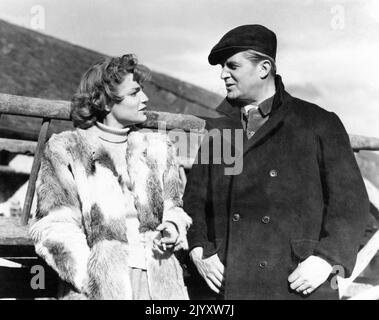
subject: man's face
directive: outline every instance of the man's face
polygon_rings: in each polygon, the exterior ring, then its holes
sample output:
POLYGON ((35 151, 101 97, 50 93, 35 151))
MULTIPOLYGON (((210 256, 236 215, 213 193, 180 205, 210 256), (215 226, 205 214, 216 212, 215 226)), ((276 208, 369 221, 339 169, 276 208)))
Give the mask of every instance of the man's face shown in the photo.
POLYGON ((227 97, 229 100, 247 103, 252 103, 256 102, 257 93, 262 84, 262 80, 259 75, 259 64, 255 65, 244 56, 244 52, 238 52, 226 60, 222 65, 221 79, 224 80, 227 92, 227 97))

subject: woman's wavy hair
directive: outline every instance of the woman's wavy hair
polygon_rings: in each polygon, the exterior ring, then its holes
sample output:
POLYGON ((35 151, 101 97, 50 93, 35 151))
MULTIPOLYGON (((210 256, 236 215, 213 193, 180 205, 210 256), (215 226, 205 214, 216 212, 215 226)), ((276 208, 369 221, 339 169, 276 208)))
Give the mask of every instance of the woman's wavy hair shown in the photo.
POLYGON ((85 129, 91 127, 97 121, 102 122, 108 113, 105 109, 106 104, 111 107, 116 103, 119 103, 125 98, 118 95, 118 87, 122 82, 127 74, 133 73, 133 79, 140 84, 145 81, 151 79, 151 73, 149 69, 143 65, 139 64, 136 55, 132 54, 126 54, 121 57, 103 58, 88 69, 82 77, 77 92, 73 97, 71 103, 71 119, 75 127, 85 129))

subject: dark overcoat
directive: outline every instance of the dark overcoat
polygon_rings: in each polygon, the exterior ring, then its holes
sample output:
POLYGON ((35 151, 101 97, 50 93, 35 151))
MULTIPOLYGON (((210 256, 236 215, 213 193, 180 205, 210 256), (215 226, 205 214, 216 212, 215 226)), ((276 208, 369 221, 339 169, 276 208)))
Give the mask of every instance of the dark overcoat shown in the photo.
MULTIPOLYGON (((211 159, 209 165, 199 157, 203 150, 208 149, 211 158, 215 156, 213 149, 214 138, 210 137, 210 146, 202 145, 195 163, 189 174, 184 197, 184 209, 194 220, 188 234, 190 249, 199 246, 204 247, 204 258, 217 253, 226 267, 224 299, 302 299, 306 297, 291 291, 287 278, 299 263, 311 255, 319 256, 333 265, 342 266, 346 277, 351 273, 368 218, 369 203, 363 180, 353 154, 347 133, 337 115, 308 102, 293 97, 285 91, 280 76, 277 76, 272 112, 269 119, 249 141, 244 137, 242 150, 236 139, 224 136, 222 140, 224 149, 231 146, 234 152, 243 156, 243 168, 240 174, 225 175, 225 167, 232 166, 224 161, 219 164, 211 159)), ((217 109, 225 116, 207 121, 207 129, 242 129, 239 109, 232 107, 226 99, 217 109)), ((326 282, 308 298, 325 299, 338 298, 338 291, 331 288, 330 282, 326 282)), ((332 275, 329 280, 336 282, 332 275)))

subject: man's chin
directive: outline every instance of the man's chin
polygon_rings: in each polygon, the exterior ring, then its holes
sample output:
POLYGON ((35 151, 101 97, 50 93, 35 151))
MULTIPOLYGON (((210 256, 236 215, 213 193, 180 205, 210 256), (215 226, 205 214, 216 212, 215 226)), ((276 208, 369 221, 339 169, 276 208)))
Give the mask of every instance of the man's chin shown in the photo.
POLYGON ((235 100, 237 97, 237 95, 233 92, 227 92, 227 98, 231 100, 235 100))
POLYGON ((226 99, 229 103, 234 104, 239 104, 240 100, 237 95, 233 94, 229 94, 229 92, 226 97, 226 99))

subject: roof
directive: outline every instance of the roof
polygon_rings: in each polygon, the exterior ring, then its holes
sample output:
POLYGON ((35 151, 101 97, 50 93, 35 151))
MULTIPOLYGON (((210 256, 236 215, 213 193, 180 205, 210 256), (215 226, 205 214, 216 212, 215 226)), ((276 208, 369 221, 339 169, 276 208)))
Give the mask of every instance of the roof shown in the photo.
MULTIPOLYGON (((21 27, 0 20, 0 92, 10 94, 57 100, 70 100, 76 90, 82 75, 88 68, 100 58, 106 55, 21 27)), ((145 84, 145 90, 149 98, 150 110, 189 114, 207 117, 216 117, 218 113, 215 109, 222 99, 221 96, 199 87, 163 74, 152 71, 152 81, 145 84)), ((40 120, 18 118, 3 116, 0 120, 0 131, 2 135, 11 138, 17 137, 17 131, 22 130, 30 133, 31 137, 35 135, 40 124, 40 120)), ((53 131, 60 131, 72 126, 68 123, 61 123, 56 121, 53 125, 53 131)))

